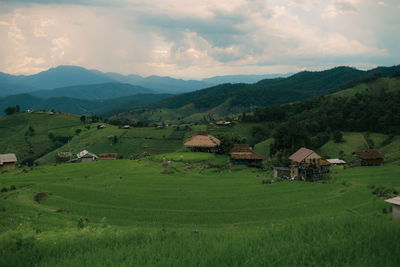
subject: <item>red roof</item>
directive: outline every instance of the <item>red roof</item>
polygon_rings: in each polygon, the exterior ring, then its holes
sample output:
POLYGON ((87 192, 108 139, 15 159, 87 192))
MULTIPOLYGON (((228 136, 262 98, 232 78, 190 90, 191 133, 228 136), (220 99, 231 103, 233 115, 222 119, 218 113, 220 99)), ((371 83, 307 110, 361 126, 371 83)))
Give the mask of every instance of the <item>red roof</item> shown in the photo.
POLYGON ((290 160, 296 162, 301 162, 310 155, 315 151, 313 151, 311 150, 303 147, 301 148, 289 157, 290 160))

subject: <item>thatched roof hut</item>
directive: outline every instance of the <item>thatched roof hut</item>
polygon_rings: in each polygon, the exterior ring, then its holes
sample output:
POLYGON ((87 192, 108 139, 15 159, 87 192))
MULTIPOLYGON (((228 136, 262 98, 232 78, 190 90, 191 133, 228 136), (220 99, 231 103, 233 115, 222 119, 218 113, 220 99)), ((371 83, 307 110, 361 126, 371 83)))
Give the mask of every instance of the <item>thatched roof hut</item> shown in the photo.
POLYGON ((231 159, 238 160, 264 160, 264 156, 251 150, 248 144, 235 144, 231 151, 230 155, 231 159))
POLYGON ((10 154, 0 154, 0 169, 6 170, 10 169, 14 169, 17 161, 16 155, 12 153, 10 154))
POLYGON ((213 136, 208 134, 208 132, 204 131, 200 131, 195 135, 191 136, 184 144, 184 146, 193 150, 204 151, 206 150, 210 152, 214 152, 220 146, 221 142, 220 140, 213 136))

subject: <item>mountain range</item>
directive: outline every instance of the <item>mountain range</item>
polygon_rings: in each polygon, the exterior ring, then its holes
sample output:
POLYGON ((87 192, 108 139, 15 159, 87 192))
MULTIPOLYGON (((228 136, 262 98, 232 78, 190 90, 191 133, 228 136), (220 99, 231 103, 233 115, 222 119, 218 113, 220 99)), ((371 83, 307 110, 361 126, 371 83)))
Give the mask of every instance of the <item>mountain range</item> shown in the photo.
MULTIPOLYGON (((170 93, 175 94, 197 90, 223 83, 231 82, 232 83, 240 82, 253 83, 262 79, 281 76, 286 76, 289 74, 247 75, 240 75, 222 76, 199 80, 189 80, 177 79, 170 77, 152 76, 146 77, 142 77, 138 75, 124 75, 116 73, 106 73, 96 70, 89 70, 82 67, 74 66, 60 66, 32 75, 12 75, 0 72, 0 96, 4 96, 23 93, 28 93, 40 90, 46 90, 76 86, 110 83, 123 83, 150 89, 154 93, 170 93)), ((143 91, 142 93, 150 92, 143 91)))

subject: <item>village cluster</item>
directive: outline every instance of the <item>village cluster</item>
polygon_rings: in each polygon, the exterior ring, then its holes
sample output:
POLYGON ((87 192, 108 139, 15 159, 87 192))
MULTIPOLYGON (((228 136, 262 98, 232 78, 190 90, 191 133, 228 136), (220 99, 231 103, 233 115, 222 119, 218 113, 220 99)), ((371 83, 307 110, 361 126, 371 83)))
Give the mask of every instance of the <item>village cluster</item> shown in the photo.
MULTIPOLYGON (((319 180, 324 174, 329 173, 331 169, 331 165, 343 165, 347 163, 343 160, 339 159, 326 159, 315 151, 302 147, 289 157, 290 163, 288 166, 278 167, 274 167, 274 177, 277 177, 290 179, 319 180)), ((220 151, 221 141, 217 138, 204 131, 200 131, 195 135, 191 136, 184 144, 187 150, 194 152, 200 152, 217 153, 220 151)), ((230 159, 233 164, 245 164, 252 167, 260 167, 264 159, 264 155, 254 152, 248 144, 235 144, 230 152, 230 159)), ((88 162, 98 160, 118 160, 118 153, 104 153, 97 155, 87 150, 83 150, 74 157, 72 152, 59 152, 56 156, 58 162, 88 162)), ((381 165, 385 156, 375 149, 366 149, 368 150, 356 151, 353 153, 357 159, 351 162, 349 166, 374 165, 381 165)), ((16 168, 17 159, 16 154, 0 154, 0 169, 7 170, 16 168)), ((150 155, 144 151, 140 156, 145 156, 150 155)))

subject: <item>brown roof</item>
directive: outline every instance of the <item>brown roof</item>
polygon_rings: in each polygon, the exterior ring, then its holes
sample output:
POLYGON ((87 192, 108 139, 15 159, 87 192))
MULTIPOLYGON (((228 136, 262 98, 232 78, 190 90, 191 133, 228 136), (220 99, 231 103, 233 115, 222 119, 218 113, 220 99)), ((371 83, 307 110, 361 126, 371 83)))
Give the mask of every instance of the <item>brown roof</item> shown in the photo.
POLYGON ((263 160, 264 158, 264 156, 255 152, 251 150, 248 144, 235 144, 231 151, 230 155, 232 159, 252 159, 263 160))
POLYGON ((15 154, 0 154, 0 165, 3 165, 4 163, 17 162, 17 159, 15 154))
POLYGON ((219 146, 221 143, 221 141, 213 136, 208 134, 209 133, 202 131, 204 132, 198 132, 198 134, 190 137, 184 144, 184 146, 189 147, 209 147, 211 148, 219 146))
POLYGON ((378 151, 374 149, 369 149, 371 150, 357 151, 352 153, 362 159, 383 159, 384 157, 385 156, 378 151))
POLYGON ((116 159, 117 157, 117 153, 103 153, 99 155, 100 159, 116 159))
POLYGON ((231 152, 230 157, 233 159, 249 159, 260 160, 264 160, 264 156, 255 152, 231 152))
POLYGON ((232 147, 231 152, 252 152, 252 151, 249 146, 248 144, 234 144, 233 149, 232 147))
POLYGON ((296 162, 300 162, 302 161, 307 157, 313 153, 314 151, 311 150, 303 147, 301 148, 289 157, 290 160, 296 162))

